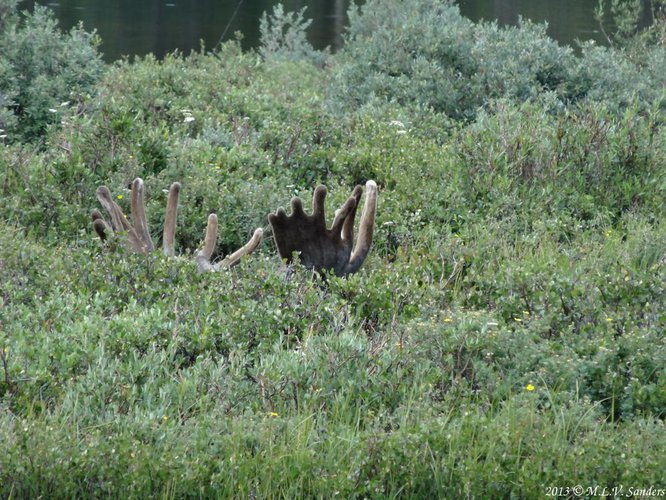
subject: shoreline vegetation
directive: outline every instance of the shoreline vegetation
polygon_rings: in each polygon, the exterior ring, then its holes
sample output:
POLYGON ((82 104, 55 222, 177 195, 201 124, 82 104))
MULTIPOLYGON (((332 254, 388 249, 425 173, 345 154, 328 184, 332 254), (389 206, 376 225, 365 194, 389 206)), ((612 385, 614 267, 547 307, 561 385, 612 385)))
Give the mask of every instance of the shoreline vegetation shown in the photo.
POLYGON ((610 46, 561 47, 546 35, 545 27, 525 20, 517 28, 470 22, 451 3, 433 0, 372 0, 352 9, 344 46, 334 54, 313 49, 306 39, 307 16, 277 7, 261 20, 262 46, 247 52, 234 40, 207 51, 102 63, 98 53, 99 39, 81 26, 63 34, 46 8, 19 14, 16 0, 0 0, 0 498, 30 497, 475 498, 573 497, 623 491, 663 497, 666 461, 666 29, 663 3, 653 2, 655 24, 637 31, 638 2, 612 0, 600 4, 616 18, 610 46), (375 180, 380 192, 372 247, 359 273, 322 282, 297 265, 287 280, 265 217, 295 196, 308 197, 318 183, 328 186, 327 212, 342 205, 353 186, 375 180), (182 180, 174 258, 127 252, 121 235, 102 245, 90 221, 97 186, 106 185, 126 214, 134 177, 145 180, 147 224, 158 247, 169 185, 182 180), (207 216, 218 215, 217 261, 243 245, 256 227, 266 236, 256 252, 229 271, 199 274, 192 256, 203 241, 207 216))

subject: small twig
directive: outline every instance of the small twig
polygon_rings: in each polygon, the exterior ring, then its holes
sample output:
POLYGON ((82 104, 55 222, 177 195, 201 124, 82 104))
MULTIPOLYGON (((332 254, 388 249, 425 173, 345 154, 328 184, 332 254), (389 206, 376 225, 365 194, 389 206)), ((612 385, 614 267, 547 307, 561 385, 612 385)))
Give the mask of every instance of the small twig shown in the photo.
MULTIPOLYGON (((4 374, 4 381, 8 387, 12 387, 13 384, 10 376, 8 367, 6 347, 3 346, 0 350, 0 361, 2 362, 4 374)), ((1 328, 1 323, 0 326, 1 328)))
POLYGON ((172 331, 172 339, 176 339, 178 335, 179 325, 179 319, 178 302, 178 298, 177 296, 174 305, 174 310, 175 322, 174 327, 172 331))
POLYGON ((447 288, 452 282, 458 278, 462 271, 466 260, 462 258, 456 262, 452 271, 450 275, 444 284, 442 288, 447 288))
POLYGON ((526 309, 531 316, 533 314, 533 310, 530 302, 528 296, 528 291, 526 286, 525 283, 521 283, 521 298, 524 304, 526 309))
POLYGON ((284 165, 287 166, 290 159, 295 151, 297 142, 301 134, 301 128, 299 124, 296 128, 283 157, 284 165))
POLYGON ((216 45, 217 46, 221 45, 220 44, 223 40, 228 30, 235 18, 238 13, 239 9, 243 2, 243 0, 240 0, 236 6, 236 7, 232 15, 229 19, 227 24, 221 35, 221 36, 216 45))

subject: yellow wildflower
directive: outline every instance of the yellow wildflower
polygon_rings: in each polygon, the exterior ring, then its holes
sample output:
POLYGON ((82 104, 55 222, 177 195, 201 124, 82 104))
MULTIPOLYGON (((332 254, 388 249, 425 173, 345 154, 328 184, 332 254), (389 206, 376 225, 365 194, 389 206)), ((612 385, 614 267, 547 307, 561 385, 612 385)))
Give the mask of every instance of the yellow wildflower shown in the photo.
POLYGON ((530 392, 535 390, 535 386, 531 383, 527 385, 526 388, 527 391, 531 391, 530 392))

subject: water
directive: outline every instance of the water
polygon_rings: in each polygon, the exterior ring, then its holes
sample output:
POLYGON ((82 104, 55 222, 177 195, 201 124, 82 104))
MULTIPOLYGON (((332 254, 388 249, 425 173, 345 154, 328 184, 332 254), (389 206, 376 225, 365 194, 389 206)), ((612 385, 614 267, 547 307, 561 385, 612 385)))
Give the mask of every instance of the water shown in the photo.
MULTIPOLYGON (((548 22, 548 35, 560 43, 575 46, 577 41, 593 40, 600 44, 607 44, 608 42, 595 19, 594 12, 598 5, 598 0, 462 0, 458 2, 462 14, 475 21, 484 20, 490 21, 496 19, 501 25, 517 25, 520 16, 536 22, 548 22)), ((643 5, 643 14, 640 24, 645 27, 651 23, 649 0, 641 0, 643 5)), ((609 20, 605 20, 606 30, 613 23, 609 20)))
MULTIPOLYGON (((87 30, 96 29, 103 40, 102 51, 106 60, 111 61, 126 55, 141 55, 152 53, 159 57, 177 49, 185 53, 199 49, 201 39, 207 48, 212 48, 221 40, 232 38, 237 30, 243 34, 242 44, 246 48, 257 46, 259 37, 259 20, 263 12, 272 10, 277 0, 54 0, 45 4, 53 9, 63 28, 68 29, 82 19, 87 30)), ((573 44, 576 39, 584 40, 593 39, 600 43, 605 42, 593 15, 598 0, 459 0, 462 14, 476 21, 498 19, 501 24, 516 24, 520 15, 536 21, 548 21, 550 35, 561 43, 573 44)), ((334 49, 340 46, 350 0, 282 0, 286 10, 296 10, 307 6, 306 17, 314 19, 310 30, 310 40, 316 48, 330 47, 334 49)), ((31 9, 35 1, 23 1, 20 7, 31 9)))
MULTIPOLYGON (((142 55, 152 53, 159 57, 177 49, 185 53, 199 49, 201 39, 207 48, 214 48, 219 41, 233 38, 236 31, 243 34, 242 44, 244 48, 257 46, 259 38, 259 21, 263 12, 272 10, 279 1, 273 0, 57 0, 49 2, 21 1, 21 8, 30 10, 36 2, 54 10, 62 28, 69 29, 81 19, 86 30, 96 29, 103 42, 101 49, 105 60, 112 61, 126 55, 142 55)), ((307 7, 305 17, 314 20, 309 31, 312 44, 318 48, 330 46, 334 49, 340 45, 346 20, 346 12, 351 0, 322 0, 298 1, 282 0, 285 10, 292 11, 307 7)))

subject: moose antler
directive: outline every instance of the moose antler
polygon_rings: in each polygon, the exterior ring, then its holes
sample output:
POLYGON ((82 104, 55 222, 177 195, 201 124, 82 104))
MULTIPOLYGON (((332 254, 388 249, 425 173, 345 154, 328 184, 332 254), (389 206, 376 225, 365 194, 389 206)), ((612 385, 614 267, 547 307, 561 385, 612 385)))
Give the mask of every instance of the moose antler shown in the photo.
MULTIPOLYGON (((110 191, 106 186, 101 186, 96 190, 96 195, 100 203, 110 215, 110 224, 106 221, 97 209, 92 212, 93 228, 103 242, 114 232, 126 232, 128 246, 133 252, 142 253, 148 253, 154 251, 154 246, 148 228, 145 210, 144 197, 144 181, 139 177, 132 182, 131 212, 133 225, 129 222, 119 206, 112 198, 110 191)), ((196 260, 199 271, 215 271, 220 269, 233 267, 239 263, 242 257, 250 254, 257 248, 262 238, 262 229, 257 229, 248 243, 216 265, 211 263, 211 258, 214 251, 217 234, 217 218, 216 214, 211 214, 208 219, 204 249, 196 253, 196 260)), ((175 234, 178 202, 181 185, 177 181, 171 185, 168 196, 163 234, 163 254, 169 258, 175 255, 175 234)))
MULTIPOLYGON (((96 210, 92 212, 93 227, 102 240, 106 240, 108 236, 114 232, 127 232, 128 244, 132 251, 139 253, 147 253, 155 250, 147 225, 144 202, 144 184, 141 178, 133 180, 132 187, 131 212, 134 225, 130 224, 120 207, 113 200, 109 189, 105 186, 100 186, 96 193, 98 200, 109 214, 111 219, 110 224, 105 221, 100 212, 96 210)), ((171 185, 167 205, 167 215, 164 230, 164 253, 168 256, 173 255, 177 205, 180 191, 180 184, 176 182, 171 185)))
POLYGON ((212 264, 210 259, 214 251, 218 228, 218 220, 216 214, 210 214, 208 218, 205 240, 204 241, 204 248, 196 253, 196 261, 200 271, 216 271, 220 269, 235 267, 240 262, 242 257, 251 254, 258 246, 262 239, 263 231, 261 228, 257 228, 250 239, 245 245, 235 252, 229 255, 218 263, 212 264))
POLYGON ((268 216, 278 251, 281 257, 291 263, 294 252, 298 253, 302 264, 319 272, 332 270, 336 276, 344 276, 356 272, 360 268, 368 253, 372 242, 377 202, 377 184, 371 180, 366 183, 366 196, 356 244, 353 243, 354 220, 363 189, 360 185, 355 187, 352 194, 336 213, 331 229, 327 229, 324 208, 324 202, 327 191, 325 186, 321 185, 314 190, 312 215, 307 215, 303 208, 301 198, 295 197, 291 200, 292 214, 288 217, 284 209, 280 208, 275 213, 268 216))

